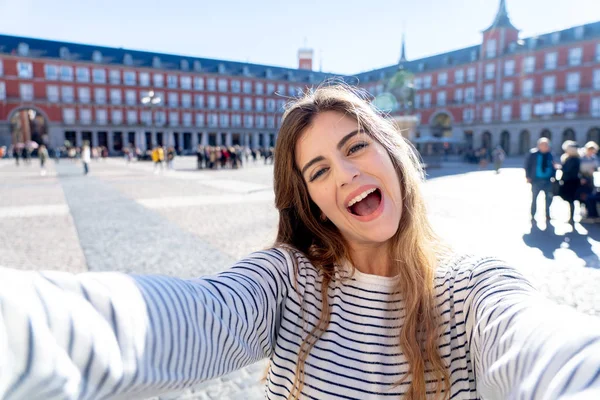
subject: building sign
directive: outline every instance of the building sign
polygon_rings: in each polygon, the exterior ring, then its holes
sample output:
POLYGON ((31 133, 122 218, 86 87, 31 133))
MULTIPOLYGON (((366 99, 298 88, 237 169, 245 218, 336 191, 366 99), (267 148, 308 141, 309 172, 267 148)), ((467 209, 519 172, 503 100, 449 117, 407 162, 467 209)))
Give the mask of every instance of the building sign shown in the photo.
POLYGON ((535 104, 533 112, 535 116, 544 116, 556 114, 561 114, 578 113, 578 104, 576 99, 567 99, 569 100, 560 101, 555 103, 551 102, 547 102, 535 104))

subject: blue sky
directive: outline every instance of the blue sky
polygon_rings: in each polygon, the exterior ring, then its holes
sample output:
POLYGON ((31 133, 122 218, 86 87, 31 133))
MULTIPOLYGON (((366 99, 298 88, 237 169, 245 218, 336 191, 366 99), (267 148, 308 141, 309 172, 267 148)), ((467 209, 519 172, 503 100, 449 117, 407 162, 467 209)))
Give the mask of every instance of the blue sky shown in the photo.
MULTIPOLYGON (((324 71, 349 74, 395 64, 399 57, 402 30, 406 31, 408 59, 413 59, 479 43, 482 31, 492 22, 500 0, 335 0, 305 0, 301 1, 269 0, 250 1, 234 0, 85 0, 0 0, 0 33, 188 55, 290 67, 297 67, 297 49, 306 43, 315 50, 315 70, 322 64, 324 71)), ((509 15, 524 37, 600 20, 600 0, 507 0, 509 15)))

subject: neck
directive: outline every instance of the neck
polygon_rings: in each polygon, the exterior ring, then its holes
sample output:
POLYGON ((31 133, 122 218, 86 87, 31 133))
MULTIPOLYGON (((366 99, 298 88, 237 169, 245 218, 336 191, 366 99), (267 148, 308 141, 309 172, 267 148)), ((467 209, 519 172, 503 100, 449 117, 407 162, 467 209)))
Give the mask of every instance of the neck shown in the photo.
POLYGON ((354 267, 361 272, 366 274, 390 277, 394 275, 394 273, 389 255, 389 242, 382 243, 366 243, 352 244, 350 251, 354 267))

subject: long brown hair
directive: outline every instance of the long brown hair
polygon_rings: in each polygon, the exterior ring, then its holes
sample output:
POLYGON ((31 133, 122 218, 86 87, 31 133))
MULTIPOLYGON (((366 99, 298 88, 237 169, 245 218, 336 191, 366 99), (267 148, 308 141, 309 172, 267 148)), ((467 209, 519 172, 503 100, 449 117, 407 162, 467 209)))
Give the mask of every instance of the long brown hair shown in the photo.
POLYGON ((405 303, 405 318, 400 334, 400 345, 408 361, 409 371, 398 384, 411 377, 411 382, 406 395, 407 399, 425 399, 428 380, 436 383, 436 392, 439 397, 450 392, 448 368, 442 360, 438 346, 440 319, 434 295, 434 275, 436 266, 443 254, 441 246, 428 221, 420 188, 424 175, 418 158, 411 144, 403 138, 391 122, 379 115, 361 96, 357 90, 341 84, 323 85, 290 105, 284 114, 277 141, 274 164, 274 181, 275 201, 279 214, 279 223, 276 245, 290 247, 303 253, 318 270, 323 278, 321 293, 322 310, 318 324, 304 338, 299 351, 294 383, 289 399, 299 399, 304 385, 304 372, 305 362, 311 349, 329 325, 330 317, 327 291, 335 272, 335 265, 344 260, 351 260, 347 244, 334 223, 320 221, 320 210, 310 198, 306 184, 295 162, 296 143, 305 130, 310 127, 315 117, 322 112, 335 111, 355 119, 360 128, 366 132, 387 150, 398 176, 402 191, 402 215, 397 232, 391 239, 390 254, 394 274, 400 277, 398 290, 402 293, 405 303))

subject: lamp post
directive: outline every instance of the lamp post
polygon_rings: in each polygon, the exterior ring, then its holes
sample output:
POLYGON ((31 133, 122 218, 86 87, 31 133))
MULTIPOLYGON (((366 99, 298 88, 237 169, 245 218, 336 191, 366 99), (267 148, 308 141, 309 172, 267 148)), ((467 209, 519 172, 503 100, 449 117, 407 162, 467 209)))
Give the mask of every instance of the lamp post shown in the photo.
MULTIPOLYGON (((153 117, 152 113, 153 107, 159 105, 162 101, 161 97, 156 94, 154 90, 150 90, 146 96, 142 97, 141 101, 143 105, 148 106, 150 111, 150 117, 148 122, 151 127, 151 140, 155 135, 153 124, 153 117)), ((154 143, 151 144, 154 145, 154 143)))

